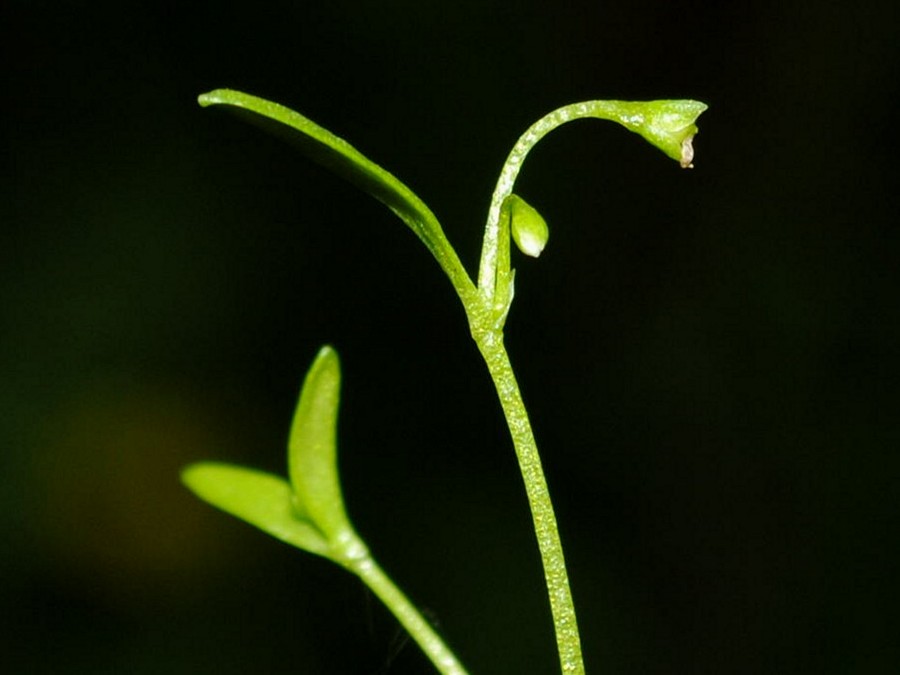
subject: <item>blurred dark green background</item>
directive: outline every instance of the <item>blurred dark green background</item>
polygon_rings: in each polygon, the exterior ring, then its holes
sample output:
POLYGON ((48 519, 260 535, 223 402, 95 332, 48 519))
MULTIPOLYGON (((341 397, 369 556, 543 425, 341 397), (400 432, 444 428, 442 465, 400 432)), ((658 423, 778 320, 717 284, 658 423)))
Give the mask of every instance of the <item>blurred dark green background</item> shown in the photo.
POLYGON ((178 467, 201 458, 232 460, 282 472, 286 432, 301 378, 319 345, 329 341, 341 352, 345 373, 340 454, 349 509, 382 563, 431 615, 474 673, 557 673, 550 622, 527 507, 500 411, 451 288, 417 240, 385 208, 298 156, 289 146, 226 113, 197 107, 197 93, 227 85, 287 103, 344 137, 411 185, 436 212, 468 268, 474 271, 487 204, 504 157, 525 127, 556 106, 582 99, 690 97, 706 101, 694 171, 685 171, 637 138, 609 124, 581 122, 554 133, 531 157, 518 189, 551 222, 551 242, 539 262, 518 258, 517 297, 506 332, 558 506, 590 673, 893 673, 897 665, 900 444, 900 350, 897 130, 900 34, 897 2, 491 2, 70 3, 7 1, 1 10, 6 82, 0 240, 0 493, 2 661, 28 673, 282 673, 392 675, 433 671, 359 582, 328 563, 290 549, 194 500, 178 483, 178 467))

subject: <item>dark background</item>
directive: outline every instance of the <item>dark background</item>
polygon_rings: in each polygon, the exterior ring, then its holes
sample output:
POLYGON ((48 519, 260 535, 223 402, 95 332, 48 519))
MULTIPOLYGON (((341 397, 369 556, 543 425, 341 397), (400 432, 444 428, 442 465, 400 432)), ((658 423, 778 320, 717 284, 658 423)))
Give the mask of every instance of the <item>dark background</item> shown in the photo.
POLYGON ((526 126, 556 106, 584 99, 690 97, 706 101, 694 171, 684 171, 638 138, 608 123, 580 122, 556 132, 531 155, 518 189, 551 223, 551 242, 539 262, 517 257, 517 295, 506 332, 556 500, 590 673, 896 673, 900 368, 897 117, 900 34, 897 2, 493 2, 66 3, 10 1, 2 6, 6 89, 0 242, 0 499, 2 659, 17 672, 407 674, 433 670, 360 583, 328 562, 295 551, 194 499, 178 482, 178 468, 197 459, 231 460, 283 473, 285 438, 299 383, 318 346, 329 341, 343 356, 341 463, 349 510, 380 561, 436 622, 473 673, 558 673, 547 603, 524 494, 498 405, 451 288, 415 237, 385 208, 235 116, 196 106, 197 94, 224 85, 282 101, 338 133, 410 185, 434 210, 470 272, 475 269, 489 196, 505 155, 526 126))

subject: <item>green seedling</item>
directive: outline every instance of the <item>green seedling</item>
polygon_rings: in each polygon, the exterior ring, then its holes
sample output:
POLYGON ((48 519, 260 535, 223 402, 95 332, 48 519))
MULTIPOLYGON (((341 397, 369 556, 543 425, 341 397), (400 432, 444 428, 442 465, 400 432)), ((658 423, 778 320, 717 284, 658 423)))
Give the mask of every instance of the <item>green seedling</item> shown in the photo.
MULTIPOLYGON (((510 431, 529 502, 548 593, 562 673, 584 674, 579 632, 554 511, 531 426, 504 343, 504 325, 514 296, 514 274, 510 258, 510 237, 522 253, 536 258, 548 243, 549 229, 539 212, 512 191, 525 157, 543 136, 570 120, 592 118, 614 121, 640 135, 686 168, 692 166, 696 119, 708 106, 692 100, 638 102, 590 101, 565 106, 546 115, 523 133, 506 160, 490 203, 476 284, 468 275, 431 210, 408 187, 343 140, 298 113, 279 104, 236 91, 221 89, 199 96, 201 106, 227 105, 282 124, 310 157, 383 202, 420 238, 448 277, 463 304, 473 338, 493 380, 510 431)), ((254 470, 221 463, 197 463, 183 470, 183 480, 200 498, 289 544, 331 560, 357 575, 388 607, 437 668, 444 675, 463 675, 467 671, 421 614, 377 564, 363 540, 354 529, 344 507, 337 466, 336 432, 341 372, 336 352, 328 346, 321 348, 306 377, 288 439, 288 480, 254 470)))

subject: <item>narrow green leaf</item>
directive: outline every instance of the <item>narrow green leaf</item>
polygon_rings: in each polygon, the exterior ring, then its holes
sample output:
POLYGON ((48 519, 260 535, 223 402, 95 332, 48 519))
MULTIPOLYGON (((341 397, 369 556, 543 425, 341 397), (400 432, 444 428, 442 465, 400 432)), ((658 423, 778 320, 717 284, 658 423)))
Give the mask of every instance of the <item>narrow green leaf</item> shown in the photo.
POLYGON ((421 199, 408 187, 389 172, 366 157, 350 144, 297 112, 277 103, 238 91, 226 89, 218 89, 199 96, 198 100, 201 106, 226 105, 251 112, 284 125, 295 132, 291 138, 308 157, 336 173, 382 202, 407 224, 433 254, 461 294, 468 291, 472 285, 457 256, 447 240, 438 220, 421 199))
POLYGON ((292 423, 288 446, 288 462, 289 476, 296 498, 310 518, 329 540, 336 540, 353 531, 344 508, 338 473, 336 436, 341 374, 337 353, 328 345, 320 349, 306 376, 292 423))
POLYGON ((200 498, 212 505, 258 528, 284 542, 314 554, 329 557, 329 546, 322 534, 293 503, 291 487, 284 479, 267 473, 234 465, 212 462, 203 462, 190 465, 182 471, 181 477, 184 484, 200 498))

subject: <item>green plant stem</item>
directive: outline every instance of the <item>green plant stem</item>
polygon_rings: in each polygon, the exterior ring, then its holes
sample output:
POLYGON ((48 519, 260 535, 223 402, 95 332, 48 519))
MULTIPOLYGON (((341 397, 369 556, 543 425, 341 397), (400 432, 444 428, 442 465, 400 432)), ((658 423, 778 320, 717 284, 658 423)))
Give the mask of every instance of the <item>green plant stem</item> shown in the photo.
POLYGON ((405 595, 375 561, 369 554, 346 564, 376 595, 390 610, 440 672, 444 675, 467 675, 467 672, 450 649, 405 595))
POLYGON ((566 675, 583 675, 585 671, 576 616, 554 510, 527 412, 500 331, 490 331, 482 333, 472 332, 494 382, 511 435, 529 502, 546 582, 562 672, 566 675))

